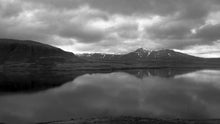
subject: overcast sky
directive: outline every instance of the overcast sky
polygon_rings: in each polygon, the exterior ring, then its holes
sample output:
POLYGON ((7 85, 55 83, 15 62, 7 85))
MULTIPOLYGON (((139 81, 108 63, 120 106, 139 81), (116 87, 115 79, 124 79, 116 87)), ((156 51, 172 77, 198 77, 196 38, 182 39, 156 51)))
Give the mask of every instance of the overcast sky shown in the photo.
POLYGON ((96 52, 119 53, 129 52, 141 47, 149 49, 175 49, 195 55, 207 57, 220 57, 220 0, 0 0, 0 38, 8 38, 28 40, 33 40, 59 47, 65 50, 75 52, 96 52))

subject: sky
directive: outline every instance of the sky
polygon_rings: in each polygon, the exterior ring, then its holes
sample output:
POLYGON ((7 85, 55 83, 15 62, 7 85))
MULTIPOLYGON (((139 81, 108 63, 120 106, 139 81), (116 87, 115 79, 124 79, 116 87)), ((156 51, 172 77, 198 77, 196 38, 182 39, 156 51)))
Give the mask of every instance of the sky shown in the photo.
POLYGON ((163 49, 171 49, 202 57, 220 57, 220 0, 0 0, 0 38, 7 38, 25 40, 33 40, 48 44, 76 53, 96 52, 113 53, 126 53, 134 50, 138 48, 144 48, 152 50, 163 49))

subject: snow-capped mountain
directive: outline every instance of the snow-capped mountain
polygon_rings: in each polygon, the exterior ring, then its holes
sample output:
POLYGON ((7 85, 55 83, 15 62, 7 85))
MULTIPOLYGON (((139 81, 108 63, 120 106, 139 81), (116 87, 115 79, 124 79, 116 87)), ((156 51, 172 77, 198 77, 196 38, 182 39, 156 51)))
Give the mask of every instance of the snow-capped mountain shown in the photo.
POLYGON ((78 57, 88 60, 101 60, 106 61, 115 60, 119 59, 122 55, 116 54, 111 54, 97 53, 87 53, 83 54, 78 54, 78 57))
POLYGON ((155 60, 153 61, 160 60, 177 60, 188 59, 192 60, 196 59, 200 59, 200 58, 189 55, 183 53, 177 52, 173 50, 166 49, 162 50, 149 50, 142 48, 140 48, 132 52, 125 54, 103 54, 99 53, 89 54, 83 54, 77 55, 80 57, 86 59, 94 60, 115 61, 150 61, 155 60))
POLYGON ((198 59, 200 58, 196 57, 182 53, 174 51, 174 50, 167 49, 159 50, 149 50, 141 48, 137 49, 136 51, 132 52, 129 53, 124 55, 122 58, 127 59, 131 59, 143 61, 150 60, 171 60, 171 59, 175 60, 184 59, 189 59, 193 60, 194 59, 198 59))

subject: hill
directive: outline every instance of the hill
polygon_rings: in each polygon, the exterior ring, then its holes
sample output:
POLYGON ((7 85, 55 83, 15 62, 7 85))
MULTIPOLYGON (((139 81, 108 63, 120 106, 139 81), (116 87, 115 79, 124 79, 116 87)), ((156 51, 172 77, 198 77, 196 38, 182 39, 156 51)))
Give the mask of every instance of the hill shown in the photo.
MULTIPOLYGON (((66 52, 58 48, 45 44, 39 43, 39 42, 24 40, 5 39, 0 39, 0 63, 15 62, 21 61, 24 62, 34 62, 42 60, 46 58, 48 58, 52 59, 52 57, 54 61, 63 61, 68 59, 66 58, 71 58, 71 60, 75 60, 76 61, 80 59, 72 53, 68 52, 66 52)), ((50 59, 46 59, 48 60, 50 59)))

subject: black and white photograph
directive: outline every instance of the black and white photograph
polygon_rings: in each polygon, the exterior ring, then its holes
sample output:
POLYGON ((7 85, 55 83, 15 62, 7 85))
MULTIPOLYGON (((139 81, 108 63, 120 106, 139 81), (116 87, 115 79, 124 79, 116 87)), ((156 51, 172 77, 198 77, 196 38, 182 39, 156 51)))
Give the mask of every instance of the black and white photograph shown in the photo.
POLYGON ((0 124, 220 124, 220 0, 0 0, 0 124))

